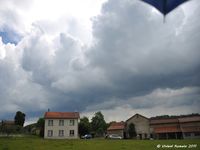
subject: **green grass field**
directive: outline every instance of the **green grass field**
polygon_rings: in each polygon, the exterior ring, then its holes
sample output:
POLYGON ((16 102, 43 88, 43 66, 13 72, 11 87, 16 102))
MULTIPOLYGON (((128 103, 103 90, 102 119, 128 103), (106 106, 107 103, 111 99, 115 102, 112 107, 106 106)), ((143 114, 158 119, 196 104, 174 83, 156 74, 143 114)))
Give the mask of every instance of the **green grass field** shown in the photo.
POLYGON ((20 137, 16 138, 0 138, 0 150, 145 150, 166 149, 184 149, 186 150, 191 149, 200 150, 200 140, 107 140, 103 139, 81 140, 46 140, 36 137, 24 137, 18 138, 20 137), (185 144, 188 148, 174 148, 175 145, 179 145, 184 146, 185 144), (166 145, 173 145, 173 148, 161 148, 166 145), (161 146, 160 148, 157 148, 157 144, 161 146), (191 148, 190 148, 187 146, 191 146, 191 148))

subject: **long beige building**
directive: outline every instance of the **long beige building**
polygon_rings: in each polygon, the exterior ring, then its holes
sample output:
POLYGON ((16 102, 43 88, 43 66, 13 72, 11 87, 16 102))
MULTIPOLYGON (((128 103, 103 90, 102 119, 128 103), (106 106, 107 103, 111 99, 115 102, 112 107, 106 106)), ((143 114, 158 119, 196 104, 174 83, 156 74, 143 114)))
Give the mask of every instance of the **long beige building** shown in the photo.
POLYGON ((170 118, 151 118, 150 121, 150 129, 151 129, 155 139, 196 139, 194 138, 199 139, 200 137, 200 117, 199 115, 195 115, 193 116, 189 116, 170 118))
POLYGON ((78 134, 78 125, 79 113, 77 112, 46 112, 44 117, 45 121, 45 125, 44 136, 45 139, 76 139, 79 137, 78 134))
POLYGON ((193 117, 188 117, 180 118, 178 119, 180 124, 180 128, 183 135, 183 138, 186 139, 200 139, 200 116, 191 116, 193 117))
POLYGON ((156 117, 148 118, 139 114, 134 115, 124 122, 123 126, 120 124, 123 122, 117 123, 112 123, 108 129, 107 128, 107 133, 110 134, 117 134, 123 137, 124 138, 130 138, 129 133, 129 126, 131 123, 134 124, 135 128, 136 136, 137 139, 200 139, 200 115, 198 114, 190 115, 186 116, 164 117, 156 117))

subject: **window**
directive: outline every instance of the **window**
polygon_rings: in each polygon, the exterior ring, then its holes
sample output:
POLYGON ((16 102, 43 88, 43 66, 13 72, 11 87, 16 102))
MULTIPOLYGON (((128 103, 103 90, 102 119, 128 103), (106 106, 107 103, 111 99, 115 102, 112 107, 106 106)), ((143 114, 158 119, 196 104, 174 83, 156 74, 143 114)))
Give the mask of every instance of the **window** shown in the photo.
POLYGON ((62 137, 64 136, 64 130, 59 130, 59 136, 62 137))
POLYGON ((189 133, 185 133, 185 136, 191 136, 191 134, 189 133))
POLYGON ((70 130, 70 136, 74 136, 74 130, 70 130))
POLYGON ((48 126, 53 126, 53 120, 48 120, 48 126))
POLYGON ((196 136, 200 136, 200 132, 195 132, 194 135, 196 136))
POLYGON ((48 137, 52 137, 53 135, 53 130, 48 130, 48 137))
POLYGON ((74 120, 70 120, 70 121, 69 125, 72 126, 74 126, 75 122, 74 120))
POLYGON ((59 126, 64 126, 64 120, 59 120, 59 126))

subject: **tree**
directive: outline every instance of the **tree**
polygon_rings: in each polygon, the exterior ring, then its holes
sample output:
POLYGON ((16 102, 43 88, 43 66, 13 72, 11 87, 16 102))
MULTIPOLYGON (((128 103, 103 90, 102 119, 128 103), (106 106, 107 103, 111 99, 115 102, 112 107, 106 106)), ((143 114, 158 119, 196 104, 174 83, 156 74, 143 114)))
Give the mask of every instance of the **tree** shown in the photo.
POLYGON ((103 136, 104 132, 105 134, 106 128, 107 126, 105 121, 104 118, 103 114, 100 112, 96 112, 93 118, 92 119, 91 125, 92 129, 92 130, 96 136, 103 136))
POLYGON ((25 114, 20 111, 17 111, 14 119, 15 121, 15 125, 18 125, 23 127, 25 120, 25 114))
POLYGON ((91 129, 91 126, 88 118, 86 117, 84 117, 80 119, 80 122, 78 127, 79 129, 79 135, 82 136, 86 134, 90 133, 91 129))
POLYGON ((132 122, 130 125, 129 123, 128 134, 129 132, 129 137, 132 138, 136 137, 136 133, 135 126, 132 122))
POLYGON ((44 118, 39 118, 36 125, 39 129, 40 127, 40 137, 44 137, 44 130, 45 122, 44 118))

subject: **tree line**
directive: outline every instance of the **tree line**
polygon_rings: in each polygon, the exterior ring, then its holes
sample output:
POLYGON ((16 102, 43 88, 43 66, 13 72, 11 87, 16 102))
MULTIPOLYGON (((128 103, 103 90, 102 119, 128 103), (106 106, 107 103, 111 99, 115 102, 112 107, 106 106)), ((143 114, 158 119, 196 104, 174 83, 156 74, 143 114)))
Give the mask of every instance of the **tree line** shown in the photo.
MULTIPOLYGON (((79 126, 78 125, 79 129, 79 135, 82 136, 86 134, 90 134, 94 137, 100 137, 105 136, 107 129, 111 124, 113 122, 107 123, 105 122, 103 114, 100 112, 96 112, 92 118, 90 123, 89 118, 84 116, 84 117, 80 119, 79 126)), ((135 138, 137 134, 136 133, 135 126, 132 122, 130 125, 129 123, 128 130, 129 138, 135 138)))
MULTIPOLYGON (((14 121, 10 122, 3 120, 2 121, 0 125, 0 133, 6 134, 8 135, 12 133, 25 133, 23 132, 31 133, 31 131, 33 128, 37 129, 35 128, 39 129, 39 135, 42 137, 44 137, 44 128, 45 122, 43 117, 39 118, 37 122, 37 123, 32 124, 27 126, 23 128, 25 120, 25 116, 26 116, 23 112, 19 111, 17 111, 14 118, 14 121)), ((86 134, 90 134, 94 137, 101 137, 105 136, 107 128, 109 127, 111 123, 106 123, 105 118, 104 120, 104 115, 99 111, 100 112, 96 112, 90 121, 88 117, 85 116, 81 118, 78 124, 78 130, 80 137, 86 135, 86 134)), ((129 129, 129 134, 131 137, 135 137, 136 133, 135 134, 135 129, 134 124, 130 124, 129 129)))
POLYGON ((99 111, 100 112, 96 112, 93 117, 92 116, 91 123, 88 118, 84 116, 84 117, 80 119, 79 126, 78 125, 79 131, 79 135, 82 136, 86 134, 90 134, 94 137, 99 137, 104 136, 105 133, 108 126, 108 123, 107 125, 104 119, 104 115, 99 111))

